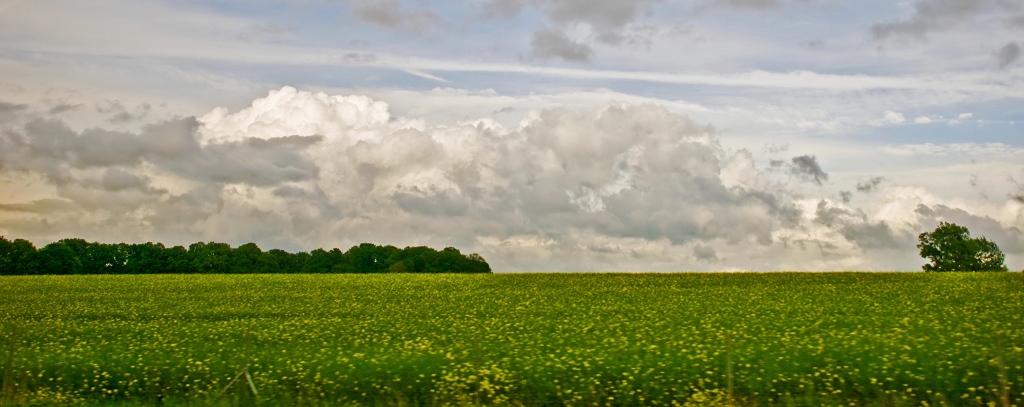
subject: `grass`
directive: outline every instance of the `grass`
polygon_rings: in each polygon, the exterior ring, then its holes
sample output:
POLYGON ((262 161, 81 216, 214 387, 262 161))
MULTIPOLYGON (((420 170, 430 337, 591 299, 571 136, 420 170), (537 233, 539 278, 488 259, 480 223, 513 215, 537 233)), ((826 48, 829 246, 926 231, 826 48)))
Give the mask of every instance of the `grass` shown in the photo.
POLYGON ((826 273, 686 274, 346 275, 209 275, 0 277, 0 326, 17 327, 0 335, 12 355, 5 370, 3 402, 8 404, 233 405, 695 405, 1024 405, 1024 277, 1019 273, 826 273), (251 375, 252 387, 238 374, 244 370, 251 375))

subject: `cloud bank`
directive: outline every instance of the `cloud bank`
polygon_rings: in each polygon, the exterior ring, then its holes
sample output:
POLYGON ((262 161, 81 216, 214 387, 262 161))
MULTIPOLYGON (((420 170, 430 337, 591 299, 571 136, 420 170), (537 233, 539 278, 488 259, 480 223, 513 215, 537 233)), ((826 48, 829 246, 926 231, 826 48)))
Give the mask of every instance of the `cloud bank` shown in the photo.
MULTIPOLYGON (((48 195, 35 200, 0 203, 0 233, 45 240, 74 236, 103 241, 149 240, 173 243, 214 240, 299 250, 348 246, 366 241, 398 245, 454 246, 484 255, 498 271, 574 270, 760 270, 917 269, 921 263, 914 248, 916 234, 943 219, 959 221, 996 240, 1009 252, 1023 247, 1024 205, 1009 198, 999 218, 936 199, 925 191, 872 179, 859 186, 862 206, 851 206, 849 193, 842 199, 830 199, 823 183, 830 179, 815 155, 803 155, 761 168, 751 151, 724 149, 717 129, 655 105, 613 103, 592 110, 552 109, 533 112, 517 126, 505 126, 486 118, 445 125, 427 125, 423 119, 395 117, 385 102, 358 95, 330 95, 283 87, 235 112, 221 107, 199 117, 187 117, 151 124, 134 133, 93 128, 77 132, 59 120, 28 117, 0 132, 0 178, 12 186, 46 185, 48 195), (790 176, 776 180, 777 168, 785 168, 790 176), (803 185, 822 196, 806 196, 803 185)), ((9 115, 23 110, 10 106, 9 115)))

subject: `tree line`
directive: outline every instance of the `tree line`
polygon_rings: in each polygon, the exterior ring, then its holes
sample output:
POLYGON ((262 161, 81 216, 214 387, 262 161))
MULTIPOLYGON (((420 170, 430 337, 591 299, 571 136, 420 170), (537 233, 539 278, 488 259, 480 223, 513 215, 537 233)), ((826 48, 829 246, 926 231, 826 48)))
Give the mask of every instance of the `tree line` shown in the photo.
POLYGON ((32 242, 22 239, 9 240, 0 235, 0 275, 115 274, 159 274, 182 273, 212 274, 277 273, 491 273, 489 263, 476 253, 464 255, 456 248, 448 247, 440 251, 424 246, 400 248, 365 243, 352 247, 348 251, 316 249, 309 252, 292 253, 277 249, 263 251, 253 242, 232 248, 228 243, 210 242, 197 242, 186 247, 182 246, 165 247, 162 243, 122 243, 108 244, 69 238, 48 244, 38 250, 32 242))

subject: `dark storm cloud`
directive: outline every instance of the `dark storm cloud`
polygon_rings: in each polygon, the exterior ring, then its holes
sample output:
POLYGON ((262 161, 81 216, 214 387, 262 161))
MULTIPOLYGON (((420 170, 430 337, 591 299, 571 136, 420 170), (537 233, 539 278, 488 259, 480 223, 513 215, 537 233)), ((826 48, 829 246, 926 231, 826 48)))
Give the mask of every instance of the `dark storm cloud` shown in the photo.
POLYGON ((101 167, 122 165, 129 166, 138 165, 143 159, 168 158, 182 158, 200 151, 200 147, 194 136, 198 125, 194 118, 170 121, 145 127, 140 134, 121 132, 95 128, 76 133, 60 120, 35 119, 24 126, 24 133, 0 138, 0 143, 5 143, 10 147, 6 152, 9 163, 19 163, 29 169, 38 167, 65 166, 75 168, 101 167))
POLYGON ((856 187, 858 191, 864 193, 868 193, 872 192, 877 189, 880 183, 884 181, 884 177, 873 177, 867 180, 858 182, 856 187))
POLYGON ((900 246, 902 242, 906 246, 905 237, 897 236, 885 222, 872 222, 864 212, 859 210, 853 210, 843 207, 832 205, 822 199, 817 205, 815 213, 815 221, 837 231, 847 240, 855 243, 862 248, 895 248, 900 246))
POLYGON ((1010 42, 1001 47, 996 56, 999 69, 1003 69, 1020 59, 1022 53, 1021 46, 1016 42, 1010 42))
POLYGON ((716 262, 720 260, 716 251, 711 247, 703 244, 699 244, 694 246, 693 251, 694 256, 699 260, 709 262, 716 262))
MULTIPOLYGON (((238 142, 200 145, 196 137, 198 123, 195 118, 184 118, 147 126, 138 134, 93 128, 77 134, 60 121, 36 119, 25 125, 23 133, 13 133, 0 136, 0 169, 32 171, 44 174, 55 183, 67 183, 70 169, 117 167, 134 167, 146 162, 177 175, 194 180, 225 183, 248 183, 258 185, 270 185, 282 182, 316 178, 318 169, 302 151, 323 139, 318 136, 301 137, 297 136, 269 139, 248 139, 238 142)), ((111 176, 124 179, 123 174, 111 176)), ((114 185, 121 181, 112 180, 114 185)))
POLYGON ((158 165, 180 176, 197 181, 220 183, 239 183, 263 186, 271 186, 286 182, 309 180, 316 178, 319 168, 302 152, 308 147, 323 140, 321 136, 292 136, 283 138, 259 139, 249 139, 239 142, 212 144, 204 146, 199 153, 183 159, 159 160, 158 165))
POLYGON ((17 112, 26 110, 28 106, 25 104, 14 104, 0 101, 0 114, 7 113, 17 112))
POLYGON ((800 175, 811 180, 818 185, 822 185, 822 181, 827 181, 829 177, 828 174, 823 171, 815 156, 811 155, 802 155, 804 156, 792 157, 791 171, 795 174, 800 175))
POLYGON ((589 61, 593 53, 591 48, 587 45, 575 42, 564 33, 554 29, 545 29, 535 32, 531 42, 532 54, 535 58, 545 59, 560 58, 568 61, 581 62, 585 62, 589 61))

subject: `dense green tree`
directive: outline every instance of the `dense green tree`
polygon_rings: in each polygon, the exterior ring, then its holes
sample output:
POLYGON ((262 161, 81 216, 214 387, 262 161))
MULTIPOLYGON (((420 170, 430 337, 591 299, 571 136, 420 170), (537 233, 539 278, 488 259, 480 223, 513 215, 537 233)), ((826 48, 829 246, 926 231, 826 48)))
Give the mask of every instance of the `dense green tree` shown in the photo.
POLYGON ((389 266, 389 272, 424 273, 426 270, 427 262, 431 260, 436 253, 436 250, 423 246, 407 247, 401 250, 397 250, 393 252, 388 260, 389 266))
POLYGON ((124 251, 126 259, 123 272, 129 274, 162 274, 168 272, 165 254, 166 247, 161 243, 156 243, 148 242, 139 244, 125 244, 120 248, 124 251))
POLYGON ((216 273, 226 273, 230 272, 230 262, 231 248, 229 244, 225 243, 211 242, 208 243, 200 242, 195 243, 190 246, 188 251, 192 261, 192 265, 196 272, 205 274, 216 273))
POLYGON ((940 222, 939 226, 932 232, 925 232, 920 234, 918 247, 922 257, 931 261, 923 266, 924 271, 1007 271, 1004 262, 1004 255, 995 243, 984 238, 971 238, 967 228, 952 223, 940 222))
POLYGON ((196 273, 195 269, 192 263, 192 260, 187 249, 180 245, 178 246, 174 246, 165 250, 163 257, 165 265, 163 268, 163 272, 168 273, 196 273))
POLYGON ((339 273, 356 273, 360 274, 383 273, 388 272, 394 261, 393 255, 399 250, 393 246, 379 246, 368 243, 364 243, 357 246, 354 246, 344 253, 340 262, 333 271, 339 273))
POLYGON ((142 274, 177 273, 458 273, 490 273, 490 266, 478 254, 462 255, 457 248, 448 247, 440 251, 424 246, 399 248, 363 243, 344 252, 337 248, 291 253, 277 249, 264 252, 254 243, 245 244, 233 249, 228 243, 208 242, 197 242, 186 248, 182 246, 166 247, 161 243, 107 244, 86 241, 82 239, 64 239, 37 250, 31 242, 21 239, 12 241, 0 236, 0 275, 29 274, 142 274))
POLYGON ((229 262, 230 272, 238 274, 243 273, 253 273, 257 272, 257 266, 262 250, 254 243, 247 243, 236 248, 231 251, 229 262))
POLYGON ((35 257, 34 264, 34 268, 38 274, 82 274, 83 269, 81 263, 76 257, 71 247, 63 242, 59 241, 47 245, 40 249, 35 257))
POLYGON ((268 273, 278 272, 292 274, 297 273, 301 273, 306 257, 308 257, 308 253, 302 252, 303 253, 292 254, 280 249, 273 249, 264 253, 261 257, 265 257, 269 259, 261 260, 261 264, 271 264, 269 258, 273 258, 273 263, 277 265, 277 271, 273 271, 261 269, 261 272, 268 273))
POLYGON ((309 252, 309 259, 303 264, 302 273, 330 273, 334 271, 336 265, 342 262, 342 252, 336 248, 329 251, 320 248, 309 252))
POLYGON ((84 272, 88 274, 124 274, 128 258, 128 252, 119 244, 109 244, 91 243, 87 248, 87 255, 78 257, 83 264, 84 272))
POLYGON ((16 266, 17 262, 18 254, 15 250, 15 246, 14 243, 2 236, 0 236, 0 275, 12 275, 19 274, 16 266))
POLYGON ((254 272, 263 274, 268 273, 284 273, 281 266, 278 261, 276 256, 268 252, 263 252, 258 256, 255 267, 254 272))
POLYGON ((0 275, 14 275, 16 270, 12 260, 14 247, 13 242, 0 235, 0 275))
POLYGON ((37 249, 31 242, 23 239, 17 239, 10 241, 0 236, 0 275, 19 275, 38 274, 39 270, 36 269, 36 263, 37 249))

